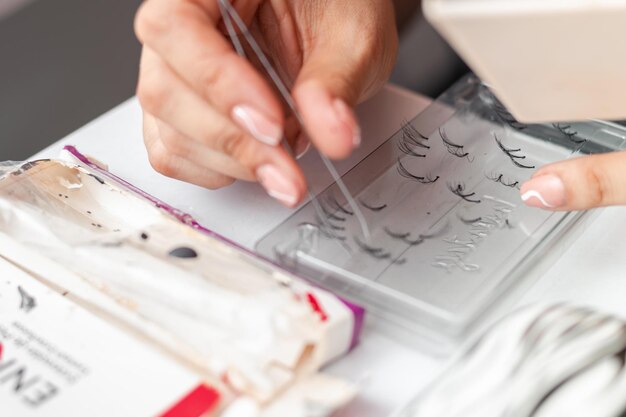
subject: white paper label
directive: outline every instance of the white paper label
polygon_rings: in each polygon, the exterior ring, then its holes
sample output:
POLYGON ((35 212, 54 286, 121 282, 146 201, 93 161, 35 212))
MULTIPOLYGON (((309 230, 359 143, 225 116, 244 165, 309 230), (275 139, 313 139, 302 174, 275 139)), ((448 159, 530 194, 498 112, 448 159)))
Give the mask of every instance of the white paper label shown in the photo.
POLYGON ((186 399, 192 402, 200 415, 217 402, 217 398, 211 399, 213 392, 202 385, 198 376, 150 346, 135 339, 54 292, 0 257, 0 416, 91 416, 192 416, 193 414, 178 414, 175 406, 186 399))

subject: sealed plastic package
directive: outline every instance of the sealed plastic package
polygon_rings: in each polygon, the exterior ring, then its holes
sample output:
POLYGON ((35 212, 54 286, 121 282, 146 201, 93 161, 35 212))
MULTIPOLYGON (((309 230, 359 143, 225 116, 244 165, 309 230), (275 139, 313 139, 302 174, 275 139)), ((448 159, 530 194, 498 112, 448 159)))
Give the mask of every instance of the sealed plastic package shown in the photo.
MULTIPOLYGON (((331 412, 349 401, 356 392, 351 384, 319 373, 322 366, 346 353, 356 344, 365 310, 314 287, 205 230, 183 213, 145 194, 99 167, 70 147, 65 155, 81 163, 45 160, 3 165, 0 171, 0 257, 89 311, 162 351, 196 373, 220 395, 214 415, 244 402, 256 410, 254 415, 277 415, 310 416, 313 409, 331 412), (326 391, 324 398, 316 395, 326 391)), ((15 348, 0 336, 8 351, 15 348)), ((21 307, 0 303, 0 309, 21 307)))

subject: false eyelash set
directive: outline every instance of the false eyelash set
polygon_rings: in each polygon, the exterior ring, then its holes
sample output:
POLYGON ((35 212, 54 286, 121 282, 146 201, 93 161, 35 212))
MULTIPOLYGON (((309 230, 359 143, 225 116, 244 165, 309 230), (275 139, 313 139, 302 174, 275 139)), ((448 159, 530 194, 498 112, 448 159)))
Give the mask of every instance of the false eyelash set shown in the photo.
MULTIPOLYGON (((448 341, 461 337, 487 308, 525 280, 520 275, 550 254, 538 258, 537 248, 549 244, 585 217, 579 213, 556 213, 530 208, 522 204, 519 195, 521 184, 540 166, 577 155, 621 149, 626 141, 625 127, 599 122, 564 124, 528 125, 518 122, 475 76, 467 76, 412 120, 404 122, 395 134, 342 177, 360 207, 370 228, 369 239, 361 234, 355 216, 335 183, 320 193, 318 201, 326 218, 321 220, 310 203, 305 205, 258 242, 255 250, 294 272, 338 293, 355 298, 370 308, 413 330, 425 330, 448 341)), ((441 340, 436 349, 442 349, 441 340)))
MULTIPOLYGON (((403 158, 416 159, 426 159, 432 147, 429 143, 430 138, 421 133, 413 124, 406 121, 402 124, 397 141, 397 149, 403 154, 397 157, 396 168, 397 174, 405 179, 426 185, 435 183, 440 180, 442 176, 429 173, 419 175, 410 171, 403 162, 403 158)), ((325 235, 345 242, 349 238, 340 232, 346 232, 346 227, 339 224, 346 221, 348 215, 353 217, 354 213, 338 202, 334 195, 327 197, 326 204, 320 203, 326 218, 322 220, 318 216, 316 225, 325 235)), ((466 146, 453 142, 443 127, 438 127, 437 132, 438 136, 446 151, 454 157, 465 160, 471 164, 476 159, 466 150, 466 146)), ((421 234, 411 238, 411 232, 394 232, 388 226, 384 226, 383 230, 388 237, 402 242, 412 247, 423 243, 426 239, 438 237, 443 233, 421 234)), ((522 152, 521 148, 511 148, 504 145, 496 133, 493 134, 495 142, 504 155, 518 168, 533 169, 535 165, 528 165, 522 162, 526 157, 522 152)), ((359 249, 364 253, 375 259, 383 261, 392 259, 392 253, 382 247, 369 244, 357 236, 353 236, 354 241, 359 249)), ((449 191, 467 203, 479 204, 483 201, 478 197, 476 192, 467 191, 465 183, 458 181, 451 181, 446 184, 449 191)), ((497 174, 485 174, 486 178, 505 187, 519 189, 520 181, 506 179, 503 173, 497 174)), ((369 204, 360 198, 359 202, 361 206, 373 213, 380 213, 390 205, 387 204, 369 204)), ((512 116, 507 116, 507 124, 516 126, 521 130, 524 126, 516 122, 512 123, 512 116)), ((476 217, 472 221, 459 217, 464 224, 471 224, 480 221, 482 217, 476 217)), ((401 265, 406 263, 406 259, 402 258, 393 259, 394 264, 401 265)), ((500 109, 497 113, 498 117, 503 117, 504 110, 500 109)), ((567 133, 572 136, 577 133, 567 133)), ((506 224, 510 226, 508 220, 506 224)))
MULTIPOLYGON (((433 184, 440 180, 441 176, 428 173, 424 175, 417 175, 406 168, 403 162, 403 158, 427 158, 432 146, 428 144, 429 138, 421 133, 410 122, 404 121, 401 127, 400 134, 397 140, 397 148, 404 156, 397 157, 396 168, 397 172, 400 177, 422 184, 433 184)), ((339 224, 347 220, 346 216, 353 216, 354 213, 338 202, 335 196, 330 196, 321 206, 326 218, 322 220, 318 216, 316 225, 325 235, 346 242, 347 237, 336 232, 346 232, 346 227, 339 224)), ((448 153, 456 158, 465 159, 469 163, 474 163, 474 157, 465 149, 465 145, 461 145, 452 141, 444 128, 440 127, 437 131, 441 142, 448 153)), ((383 229, 388 237, 401 241, 410 246, 417 246, 429 238, 438 237, 439 233, 429 234, 421 234, 412 238, 410 232, 393 232, 386 225, 383 229)), ((370 245, 355 235, 354 241, 361 251, 375 259, 382 260, 389 260, 393 255, 384 248, 370 245)), ((499 148, 511 161, 516 167, 530 169, 536 167, 524 164, 519 160, 525 160, 526 156, 519 153, 523 150, 506 147, 495 133, 495 141, 499 148)), ((480 204, 481 200, 476 196, 476 192, 467 192, 464 182, 447 182, 447 188, 451 193, 469 203, 480 204)), ((520 180, 512 181, 505 178, 503 174, 485 174, 487 178, 506 187, 519 189, 520 180)), ((371 205, 360 198, 360 205, 371 212, 376 213, 380 212, 387 208, 388 204, 371 205)), ((395 259, 394 264, 405 264, 406 259, 395 259)), ((478 217, 471 224, 482 219, 478 217)), ((462 222, 468 223, 464 218, 462 222)), ((502 110, 497 114, 501 115, 502 110)))

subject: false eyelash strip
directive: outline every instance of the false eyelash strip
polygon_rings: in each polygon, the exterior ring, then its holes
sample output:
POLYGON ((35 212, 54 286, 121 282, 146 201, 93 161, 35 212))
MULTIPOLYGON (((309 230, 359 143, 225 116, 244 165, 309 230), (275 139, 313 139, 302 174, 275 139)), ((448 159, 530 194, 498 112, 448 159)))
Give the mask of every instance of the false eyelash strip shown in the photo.
MULTIPOLYGON (((327 227, 334 231, 345 231, 346 229, 346 227, 337 225, 332 223, 329 221, 328 220, 324 226, 325 227, 327 227)), ((319 217, 320 216, 316 216, 317 220, 319 223, 323 223, 319 217)))
POLYGON ((519 189, 519 181, 511 182, 504 179, 504 174, 498 174, 500 175, 493 174, 491 175, 486 175, 486 178, 494 182, 499 183, 507 187, 519 189))
POLYGON ((338 202, 334 196, 330 196, 332 197, 328 197, 328 204, 337 210, 347 215, 353 216, 354 214, 353 212, 343 206, 338 202))
POLYGON ((453 183, 448 183, 448 188, 451 192, 464 200, 468 202, 475 203, 481 203, 481 199, 476 199, 472 198, 477 194, 475 192, 469 193, 465 193, 465 185, 461 183, 451 184, 453 183))
POLYGON ((390 231, 386 226, 384 229, 387 234, 391 237, 397 239, 405 239, 409 237, 410 235, 410 233, 409 232, 401 233, 397 233, 390 231))
POLYGON ((427 141, 430 139, 419 132, 413 125, 406 121, 402 124, 403 136, 403 140, 407 143, 413 146, 420 147, 427 149, 431 147, 421 142, 423 141, 427 141))
POLYGON ((429 234, 421 234, 415 239, 410 239, 411 233, 407 232, 401 233, 391 231, 389 228, 385 227, 384 230, 390 237, 400 240, 412 246, 418 245, 422 243, 426 240, 436 238, 444 235, 448 228, 449 224, 447 221, 438 229, 429 234))
POLYGON ((425 238, 424 236, 420 235, 415 239, 410 239, 410 233, 397 233, 392 231, 385 226, 384 230, 389 236, 397 240, 399 240, 411 246, 416 246, 424 242, 425 238))
POLYGON ((321 234, 330 239, 335 239, 341 241, 345 241, 346 237, 338 235, 332 230, 332 227, 329 222, 320 222, 319 216, 316 220, 320 223, 303 223, 298 226, 309 225, 315 227, 321 234))
POLYGON ((428 138, 420 133, 409 123, 405 121, 402 126, 402 137, 397 146, 400 151, 407 155, 421 158, 425 158, 427 155, 419 153, 413 148, 419 147, 427 149, 430 149, 430 146, 422 143, 423 140, 428 140, 428 138))
POLYGON ((514 149, 505 147, 502 142, 494 132, 494 137, 496 142, 499 147, 509 158, 514 165, 520 168, 530 169, 534 169, 536 167, 533 165, 524 165, 518 161, 526 158, 526 155, 519 155, 516 153, 521 152, 521 148, 514 149))
POLYGON ((406 168, 402 163, 400 158, 398 158, 397 165, 397 170, 400 176, 412 180, 414 180, 423 184, 430 184, 434 183, 440 179, 440 177, 432 178, 429 174, 425 177, 415 175, 409 172, 406 168))
POLYGON ((388 259, 391 257, 391 253, 384 250, 384 248, 377 248, 366 244, 356 237, 354 237, 354 240, 361 250, 365 253, 379 260, 388 259))
POLYGON ((343 222, 346 221, 346 218, 331 212, 325 205, 320 203, 319 205, 325 215, 328 219, 330 219, 343 222))
POLYGON ((426 154, 419 154, 403 141, 397 144, 398 148, 398 149, 403 153, 410 156, 421 158, 426 158, 426 154))
POLYGON ((576 144, 584 144, 589 140, 579 137, 577 131, 573 131, 571 125, 564 125, 557 123, 555 123, 552 125, 571 141, 576 144))
POLYGON ((462 217, 463 216, 458 216, 460 221, 465 224, 469 225, 482 221, 482 217, 479 217, 471 219, 467 219, 462 217))
POLYGON ((523 130, 527 128, 527 125, 524 124, 517 121, 507 109, 500 103, 496 102, 493 107, 495 113, 498 118, 507 125, 517 130, 523 130))
POLYGON ((473 162, 473 159, 469 157, 469 152, 466 152, 463 145, 459 145, 452 142, 443 128, 439 128, 439 134, 448 152, 453 155, 459 158, 467 158, 469 162, 473 162))
POLYGON ((371 211, 375 212, 379 212, 383 210, 389 206, 387 204, 379 205, 381 206, 376 206, 370 205, 364 202, 363 200, 359 200, 360 204, 364 207, 371 211))

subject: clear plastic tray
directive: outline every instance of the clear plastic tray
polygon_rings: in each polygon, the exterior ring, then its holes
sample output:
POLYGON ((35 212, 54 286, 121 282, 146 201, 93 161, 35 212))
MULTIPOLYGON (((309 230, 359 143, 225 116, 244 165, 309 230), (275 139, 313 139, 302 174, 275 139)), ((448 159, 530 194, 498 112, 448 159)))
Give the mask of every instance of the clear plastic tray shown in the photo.
POLYGON ((477 78, 470 76, 463 79, 344 176, 343 179, 365 214, 371 233, 369 241, 361 232, 357 221, 335 183, 317 197, 327 215, 321 220, 310 202, 258 243, 257 251, 326 288, 361 301, 373 312, 404 328, 438 343, 460 341, 488 309, 531 276, 529 271, 554 251, 554 246, 585 214, 550 212, 524 206, 519 195, 519 187, 540 165, 581 155, 606 152, 625 148, 626 130, 620 125, 597 121, 571 124, 523 125, 516 121, 477 78))

